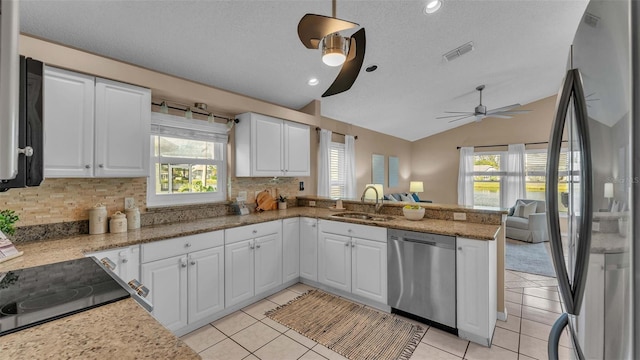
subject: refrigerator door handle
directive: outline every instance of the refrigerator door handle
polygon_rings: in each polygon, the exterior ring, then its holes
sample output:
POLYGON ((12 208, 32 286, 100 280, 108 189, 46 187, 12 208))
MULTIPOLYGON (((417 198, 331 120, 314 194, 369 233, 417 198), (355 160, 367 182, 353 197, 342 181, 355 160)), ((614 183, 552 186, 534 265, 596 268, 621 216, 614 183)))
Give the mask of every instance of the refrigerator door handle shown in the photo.
POLYGON ((547 176, 546 183, 546 200, 549 211, 546 212, 552 257, 557 276, 558 284, 568 314, 578 314, 580 310, 586 279, 591 236, 592 206, 592 198, 590 190, 592 189, 591 150, 589 138, 586 102, 580 74, 578 69, 572 69, 567 72, 556 106, 556 113, 549 143, 547 176), (572 98, 575 112, 577 136, 580 147, 580 176, 581 180, 580 193, 581 198, 580 213, 580 220, 578 236, 578 247, 576 253, 576 263, 573 273, 573 281, 570 281, 565 264, 560 227, 558 210, 558 168, 564 127, 569 107, 572 98))
POLYGON ((568 324, 568 315, 564 312, 554 323, 551 330, 549 334, 548 343, 548 360, 558 360, 559 358, 558 353, 559 343, 562 333, 564 329, 568 324))

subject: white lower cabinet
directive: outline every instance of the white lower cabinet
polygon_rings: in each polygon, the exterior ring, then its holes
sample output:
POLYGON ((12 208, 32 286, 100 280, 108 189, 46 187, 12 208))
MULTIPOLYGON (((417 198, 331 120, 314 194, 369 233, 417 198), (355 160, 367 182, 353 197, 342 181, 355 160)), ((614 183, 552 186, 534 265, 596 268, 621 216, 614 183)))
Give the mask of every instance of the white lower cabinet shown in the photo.
POLYGON ((314 281, 318 281, 318 242, 317 219, 313 218, 308 218, 302 217, 300 220, 300 236, 299 243, 300 251, 299 255, 300 269, 300 277, 314 281))
POLYGON ((218 231, 165 240, 141 245, 141 282, 151 290, 147 298, 153 305, 152 315, 169 330, 176 331, 224 309, 224 236, 223 231, 218 231))
POLYGON ((283 244, 282 248, 283 254, 283 283, 299 278, 300 274, 300 218, 296 217, 282 220, 282 225, 283 231, 282 238, 283 244))
POLYGON ((133 279, 140 280, 140 249, 139 244, 127 247, 113 249, 86 254, 86 256, 94 256, 99 260, 107 258, 116 266, 113 270, 123 281, 128 282, 133 279))
POLYGON ((232 306, 276 287, 282 283, 282 222, 278 220, 269 222, 233 228, 225 230, 225 303, 226 307, 232 306))
POLYGON ((476 240, 458 237, 456 243, 457 248, 456 253, 457 326, 460 337, 487 346, 491 344, 497 317, 497 268, 496 241, 476 240))
POLYGON ((318 247, 318 282, 339 290, 352 293, 384 304, 387 304, 387 257, 386 228, 321 220, 319 224, 318 247))

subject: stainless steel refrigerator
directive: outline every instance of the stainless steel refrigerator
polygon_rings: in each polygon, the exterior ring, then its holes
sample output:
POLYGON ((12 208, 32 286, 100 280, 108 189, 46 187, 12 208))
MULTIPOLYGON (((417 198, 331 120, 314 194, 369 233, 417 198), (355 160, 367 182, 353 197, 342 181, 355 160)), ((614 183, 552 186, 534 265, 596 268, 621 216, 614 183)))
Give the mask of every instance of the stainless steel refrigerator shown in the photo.
POLYGON ((549 359, 555 359, 567 352, 577 359, 640 359, 638 333, 633 329, 639 325, 634 312, 636 275, 633 238, 638 238, 634 223, 640 212, 636 208, 639 191, 638 162, 639 158, 637 132, 640 127, 639 96, 640 59, 638 55, 640 26, 639 0, 592 0, 588 4, 573 41, 568 60, 568 70, 557 99, 556 114, 549 143, 546 198, 551 250, 564 312, 557 320, 550 333, 548 347, 549 359), (560 340, 564 331, 570 336, 572 349, 560 340))

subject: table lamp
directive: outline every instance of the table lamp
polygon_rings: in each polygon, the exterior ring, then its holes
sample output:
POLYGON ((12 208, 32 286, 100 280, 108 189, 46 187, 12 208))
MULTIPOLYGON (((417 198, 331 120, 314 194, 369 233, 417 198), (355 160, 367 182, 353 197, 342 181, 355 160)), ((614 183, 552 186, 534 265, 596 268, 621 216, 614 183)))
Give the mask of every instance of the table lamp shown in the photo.
POLYGON ((409 192, 414 193, 420 193, 424 191, 423 181, 411 181, 410 184, 409 192))

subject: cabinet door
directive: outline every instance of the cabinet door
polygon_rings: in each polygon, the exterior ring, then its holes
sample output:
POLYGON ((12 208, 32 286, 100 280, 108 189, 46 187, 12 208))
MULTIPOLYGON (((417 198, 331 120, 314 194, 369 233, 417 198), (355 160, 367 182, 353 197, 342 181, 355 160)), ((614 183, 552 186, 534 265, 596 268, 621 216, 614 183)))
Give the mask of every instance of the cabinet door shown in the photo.
POLYGON ((188 319, 189 323, 202 319, 224 309, 224 247, 220 246, 215 248, 195 252, 188 255, 189 268, 188 275, 189 294, 188 303, 188 319))
POLYGON ((148 171, 150 144, 151 95, 148 89, 103 79, 97 79, 95 93, 95 162, 96 166, 95 175, 101 177, 148 177, 148 171))
POLYGON ((350 238, 345 236, 335 234, 320 232, 318 244, 318 281, 323 284, 330 286, 334 288, 349 292, 351 291, 351 259, 350 238))
POLYGON ((255 294, 259 294, 274 288, 282 283, 282 238, 281 231, 277 233, 255 238, 255 294))
POLYGON ((310 176, 310 127, 307 125, 288 122, 284 120, 283 124, 284 138, 284 176, 310 176))
POLYGON ((387 304, 387 243, 357 238, 351 238, 352 264, 352 293, 368 298, 381 303, 387 304))
POLYGON ((153 305, 152 315, 162 324, 170 330, 174 331, 187 326, 187 258, 186 256, 178 256, 148 263, 142 264, 141 268, 142 272, 142 283, 151 290, 147 298, 153 305))
POLYGON ((283 282, 285 282, 296 279, 300 276, 300 218, 283 219, 283 232, 282 236, 283 240, 283 282))
POLYGON ((496 318, 496 270, 495 241, 484 241, 461 238, 457 238, 456 265, 457 328, 461 331, 460 336, 467 339, 471 334, 475 342, 483 342, 486 346, 490 345, 496 318))
POLYGON ((317 220, 310 218, 300 218, 300 276, 313 281, 318 281, 318 241, 317 220))
POLYGON ((284 175, 283 152, 283 133, 282 128, 283 120, 269 117, 258 114, 252 114, 251 120, 252 122, 251 132, 252 152, 252 176, 280 176, 284 175))
POLYGON ((94 131, 94 77, 45 66, 44 71, 44 95, 43 99, 44 125, 44 176, 53 178, 60 177, 91 177, 93 173, 94 143, 93 139, 94 131))
POLYGON ((254 293, 254 239, 242 241, 227 245, 225 245, 225 258, 224 262, 225 270, 225 303, 227 307, 253 297, 254 293))

